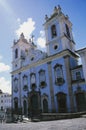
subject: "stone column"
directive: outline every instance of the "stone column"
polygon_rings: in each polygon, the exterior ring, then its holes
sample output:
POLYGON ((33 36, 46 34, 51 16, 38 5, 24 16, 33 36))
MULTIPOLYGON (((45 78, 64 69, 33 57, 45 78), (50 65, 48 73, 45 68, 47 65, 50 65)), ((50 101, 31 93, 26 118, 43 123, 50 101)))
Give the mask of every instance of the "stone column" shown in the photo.
POLYGON ((52 73, 52 69, 51 62, 48 62, 48 70, 49 82, 50 92, 51 100, 51 104, 52 112, 53 112, 57 111, 55 110, 55 106, 54 93, 54 87, 53 89, 54 85, 53 87, 52 73))
POLYGON ((66 73, 67 84, 68 88, 68 92, 70 104, 70 112, 73 112, 74 110, 74 105, 73 92, 72 88, 71 77, 70 64, 70 58, 67 54, 67 56, 64 56, 65 65, 66 73))

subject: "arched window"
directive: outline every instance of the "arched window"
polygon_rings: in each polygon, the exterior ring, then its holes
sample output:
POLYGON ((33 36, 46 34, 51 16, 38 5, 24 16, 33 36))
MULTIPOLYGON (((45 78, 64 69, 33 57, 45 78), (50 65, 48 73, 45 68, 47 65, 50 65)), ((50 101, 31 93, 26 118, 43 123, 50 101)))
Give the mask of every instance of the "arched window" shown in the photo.
POLYGON ((35 89, 36 87, 36 77, 35 73, 31 73, 30 77, 31 83, 31 89, 35 89))
POLYGON ((15 58, 18 58, 18 49, 16 49, 15 52, 15 58))
POLYGON ((68 37, 70 38, 70 33, 69 28, 67 24, 65 24, 66 28, 66 32, 68 37))
POLYGON ((14 80, 14 92, 17 93, 18 91, 18 79, 16 77, 14 80))
POLYGON ((23 77, 23 89, 24 91, 28 90, 28 78, 25 74, 23 77))
POLYGON ((62 70, 60 66, 55 69, 55 74, 57 78, 61 78, 62 76, 62 70))
POLYGON ((55 83, 60 86, 61 85, 64 83, 64 79, 63 74, 62 65, 58 64, 57 63, 54 67, 55 77, 55 83))
POLYGON ((57 78, 63 77, 62 66, 63 65, 57 64, 54 66, 55 76, 57 78))
POLYGON ((52 38, 56 37, 57 36, 56 25, 52 25, 51 28, 51 34, 52 38))
POLYGON ((40 87, 45 87, 46 85, 46 79, 45 74, 45 70, 40 70, 39 73, 39 77, 40 87))

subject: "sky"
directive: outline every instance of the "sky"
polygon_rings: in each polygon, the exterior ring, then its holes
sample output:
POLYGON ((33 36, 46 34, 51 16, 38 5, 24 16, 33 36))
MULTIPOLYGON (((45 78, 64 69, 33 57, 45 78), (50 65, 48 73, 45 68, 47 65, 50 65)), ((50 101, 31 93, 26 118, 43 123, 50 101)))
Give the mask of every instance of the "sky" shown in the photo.
POLYGON ((33 34, 34 36, 34 41, 38 48, 45 51, 45 38, 44 29, 43 25, 45 21, 45 17, 46 13, 50 18, 50 16, 53 12, 54 7, 60 5, 64 14, 69 16, 69 18, 73 25, 72 30, 73 28, 73 34, 74 40, 76 44, 76 49, 86 47, 86 0, 0 0, 0 89, 4 92, 11 93, 11 76, 10 72, 12 71, 12 47, 14 39, 17 40, 22 32, 23 32, 26 38, 29 39, 30 39, 33 34))

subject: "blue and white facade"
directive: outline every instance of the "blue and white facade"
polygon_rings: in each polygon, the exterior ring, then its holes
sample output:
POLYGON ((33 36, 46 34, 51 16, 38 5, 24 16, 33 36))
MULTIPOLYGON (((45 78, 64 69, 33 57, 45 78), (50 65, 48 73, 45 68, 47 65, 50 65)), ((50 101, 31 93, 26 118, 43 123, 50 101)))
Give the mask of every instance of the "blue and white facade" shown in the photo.
POLYGON ((82 111, 86 110, 86 48, 84 48, 80 50, 76 50, 75 48, 75 44, 72 33, 72 24, 69 19, 67 15, 65 16, 62 12, 60 6, 54 8, 54 11, 50 17, 49 18, 46 14, 45 18, 45 22, 44 25, 46 40, 46 53, 41 51, 42 50, 38 50, 36 45, 32 42, 31 41, 27 41, 22 33, 17 41, 14 41, 12 49, 13 58, 12 65, 12 73, 11 71, 12 77, 12 108, 15 114, 16 113, 21 113, 25 115, 27 115, 31 113, 35 115, 39 114, 41 112, 45 113, 46 112, 73 112, 82 111), (79 65, 78 62, 80 55, 82 60, 82 65, 79 65))

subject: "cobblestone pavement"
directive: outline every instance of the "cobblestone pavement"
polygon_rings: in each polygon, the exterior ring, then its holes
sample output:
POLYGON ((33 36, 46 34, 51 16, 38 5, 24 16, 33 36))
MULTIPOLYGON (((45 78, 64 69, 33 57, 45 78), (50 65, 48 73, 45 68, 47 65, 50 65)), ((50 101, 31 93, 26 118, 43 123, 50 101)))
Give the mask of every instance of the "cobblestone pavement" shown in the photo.
POLYGON ((0 130, 86 130, 86 118, 76 118, 74 119, 61 120, 53 121, 39 122, 33 122, 23 123, 19 123, 15 124, 17 123, 6 124, 4 123, 0 124, 0 130))

